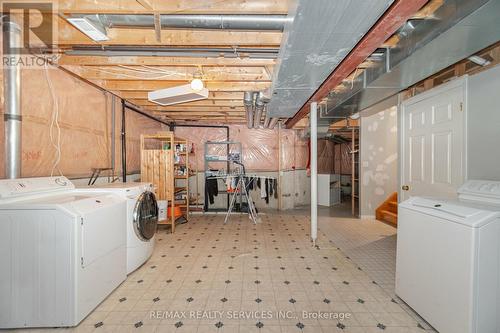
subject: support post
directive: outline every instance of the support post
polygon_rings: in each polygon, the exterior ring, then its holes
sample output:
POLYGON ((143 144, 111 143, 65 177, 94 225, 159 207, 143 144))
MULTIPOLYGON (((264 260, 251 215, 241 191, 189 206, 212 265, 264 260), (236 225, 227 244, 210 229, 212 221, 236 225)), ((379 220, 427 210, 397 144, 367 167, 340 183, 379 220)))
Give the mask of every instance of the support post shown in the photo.
POLYGON ((126 109, 125 102, 126 101, 122 100, 122 109, 121 130, 121 137, 122 159, 122 180, 124 184, 127 180, 127 176, 126 159, 126 119, 125 121, 126 113, 126 109))
POLYGON ((314 246, 316 246, 317 234, 317 218, 318 220, 317 211, 317 102, 310 103, 310 134, 311 146, 311 161, 310 165, 311 171, 311 238, 314 246))
MULTIPOLYGON (((4 65, 3 73, 4 77, 3 83, 4 87, 4 104, 5 108, 4 119, 5 161, 5 178, 12 179, 21 177, 21 133, 22 128, 21 99, 21 73, 19 61, 15 60, 12 64, 4 65)), ((17 53, 21 44, 21 30, 18 24, 11 20, 11 17, 5 16, 2 23, 3 29, 3 55, 16 58, 20 58, 17 53)))

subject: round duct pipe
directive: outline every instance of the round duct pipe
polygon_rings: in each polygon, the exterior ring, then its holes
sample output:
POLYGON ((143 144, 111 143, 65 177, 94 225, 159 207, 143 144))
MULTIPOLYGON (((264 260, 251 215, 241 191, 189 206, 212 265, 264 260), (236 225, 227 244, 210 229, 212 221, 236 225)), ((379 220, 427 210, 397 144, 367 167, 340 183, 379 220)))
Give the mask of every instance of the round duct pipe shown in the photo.
POLYGON ((19 63, 19 49, 22 45, 22 34, 20 26, 15 22, 12 21, 10 16, 4 16, 2 21, 3 31, 3 47, 6 55, 17 60, 11 65, 4 64, 3 73, 4 77, 3 81, 4 97, 4 124, 5 156, 5 178, 12 179, 21 177, 21 146, 22 142, 21 131, 22 116, 21 111, 21 69, 19 63))
POLYGON ((269 127, 267 128, 271 129, 275 129, 274 128, 278 122, 279 120, 279 118, 273 118, 270 120, 269 127))
MULTIPOLYGON (((161 27, 166 29, 170 28, 189 29, 216 29, 239 30, 272 30, 283 31, 285 24, 289 19, 286 15, 255 15, 250 14, 244 15, 221 15, 189 14, 161 14, 160 19, 161 27)), ((154 16, 149 14, 99 14, 97 15, 83 15, 81 16, 96 18, 105 26, 110 28, 119 27, 154 28, 154 16)))
POLYGON ((254 93, 249 91, 245 91, 247 92, 244 92, 244 105, 246 113, 246 117, 247 125, 248 129, 253 128, 254 108, 254 93))

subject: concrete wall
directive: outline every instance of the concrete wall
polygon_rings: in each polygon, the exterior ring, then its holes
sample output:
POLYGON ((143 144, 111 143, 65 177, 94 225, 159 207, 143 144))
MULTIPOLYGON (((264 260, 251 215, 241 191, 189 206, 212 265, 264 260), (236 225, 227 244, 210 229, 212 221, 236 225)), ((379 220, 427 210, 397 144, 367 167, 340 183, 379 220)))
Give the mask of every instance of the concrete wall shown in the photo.
POLYGON ((468 179, 483 179, 500 181, 500 71, 500 65, 489 70, 470 76, 468 89, 468 157, 467 161, 468 173, 468 179))
POLYGON ((398 187, 398 164, 397 107, 394 106, 390 108, 371 115, 361 117, 360 152, 360 216, 375 216, 375 209, 392 193, 397 191, 398 187))

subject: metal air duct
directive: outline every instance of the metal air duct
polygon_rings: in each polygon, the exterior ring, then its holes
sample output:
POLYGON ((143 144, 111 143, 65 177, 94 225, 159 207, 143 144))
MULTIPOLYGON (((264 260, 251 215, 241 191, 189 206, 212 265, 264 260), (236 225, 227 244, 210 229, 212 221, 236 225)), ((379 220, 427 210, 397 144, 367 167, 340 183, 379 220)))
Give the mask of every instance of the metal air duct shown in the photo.
POLYGON ((266 116, 264 120, 263 127, 265 128, 269 128, 270 123, 271 119, 267 113, 266 111, 266 116))
MULTIPOLYGON (((160 20, 161 28, 168 29, 172 28, 183 29, 209 29, 216 30, 220 29, 231 30, 270 30, 283 31, 285 23, 291 20, 285 15, 228 15, 218 14, 214 15, 196 14, 160 14, 160 20)), ((74 15, 71 17, 83 17, 88 20, 101 24, 105 27, 110 28, 120 27, 139 28, 155 28, 154 15, 150 14, 97 14, 93 15, 87 14, 82 15, 74 15)))
POLYGON ((255 101, 255 107, 254 120, 253 127, 258 129, 261 123, 262 114, 265 106, 269 101, 269 99, 265 97, 264 93, 263 92, 259 92, 255 101))
POLYGON ((275 129, 274 128, 278 122, 280 118, 273 118, 270 120, 269 127, 267 128, 271 129, 275 129))
POLYGON ((399 30, 399 42, 394 48, 383 50, 383 57, 373 66, 368 68, 352 82, 345 82, 345 87, 342 91, 330 93, 327 109, 320 113, 320 118, 324 121, 337 117, 345 117, 374 105, 420 81, 461 60, 499 41, 500 37, 500 26, 498 22, 498 14, 500 10, 500 0, 447 0, 433 15, 432 19, 410 21, 399 30))
POLYGON ((253 124, 254 110, 253 111, 254 105, 254 99, 253 97, 254 93, 250 91, 246 91, 245 93, 244 91, 244 105, 246 113, 247 126, 249 129, 253 128, 253 124))
POLYGON ((4 130, 5 140, 5 178, 13 179, 21 177, 21 125, 22 121, 21 108, 21 74, 18 51, 21 46, 21 30, 18 24, 12 21, 9 16, 4 16, 3 21, 3 50, 4 56, 9 56, 9 59, 13 59, 13 64, 4 64, 4 78, 3 82, 4 86, 4 103, 5 107, 4 120, 5 132, 4 130))

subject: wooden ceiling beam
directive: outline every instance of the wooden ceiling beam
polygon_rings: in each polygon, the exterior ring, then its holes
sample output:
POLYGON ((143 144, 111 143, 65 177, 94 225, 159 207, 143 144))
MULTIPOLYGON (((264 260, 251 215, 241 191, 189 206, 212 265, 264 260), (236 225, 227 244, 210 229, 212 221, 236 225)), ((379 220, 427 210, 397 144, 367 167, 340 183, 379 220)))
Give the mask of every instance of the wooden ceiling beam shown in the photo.
MULTIPOLYGON (((183 84, 188 84, 190 81, 160 81, 156 80, 146 81, 105 80, 88 80, 91 82, 107 90, 114 91, 150 91, 172 87, 183 84)), ((231 82, 207 81, 205 85, 211 91, 261 91, 270 87, 271 82, 251 82, 247 81, 231 82)))
POLYGON ((242 104, 240 107, 217 107, 211 106, 213 107, 195 106, 160 106, 144 107, 145 109, 165 112, 169 111, 186 112, 198 111, 199 112, 246 112, 242 102, 242 104))
POLYGON ((153 8, 157 11, 166 14, 272 14, 287 14, 288 10, 288 1, 276 0, 254 0, 250 1, 232 0, 205 0, 201 1, 183 0, 147 0, 151 7, 150 9, 140 3, 146 0, 65 0, 59 2, 59 11, 65 13, 152 13, 153 8))
MULTIPOLYGON (((243 100, 244 90, 239 91, 209 91, 209 100, 236 100, 238 99, 243 100)), ((122 98, 127 99, 148 99, 148 91, 124 91, 112 90, 113 93, 122 98)))
POLYGON ((62 55, 58 62, 59 65, 101 66, 116 66, 120 65, 129 66, 182 66, 186 67, 188 66, 197 68, 199 66, 208 67, 206 66, 223 67, 234 66, 249 67, 272 66, 276 64, 276 59, 270 59, 236 58, 225 58, 221 57, 215 58, 185 57, 171 57, 149 56, 115 56, 111 57, 103 56, 82 56, 62 55))
POLYGON ((62 48, 75 45, 132 45, 163 46, 165 45, 174 46, 266 46, 279 47, 282 36, 282 32, 268 31, 251 31, 203 30, 165 29, 162 30, 162 40, 158 43, 154 29, 110 28, 107 32, 109 40, 97 43, 85 35, 63 19, 59 17, 58 40, 58 45, 62 48))
MULTIPOLYGON (((227 106, 225 107, 243 106, 243 101, 240 99, 231 100, 231 99, 226 100, 210 99, 201 100, 186 103, 178 104, 176 106, 189 106, 187 107, 196 106, 212 107, 227 106)), ((129 102, 135 105, 140 106, 148 107, 149 106, 159 106, 159 105, 150 101, 146 99, 128 99, 129 102)))
MULTIPOLYGON (((124 68, 116 66, 111 66, 99 67, 93 66, 89 67, 81 66, 62 66, 67 69, 84 78, 90 80, 150 80, 173 81, 179 81, 190 80, 198 73, 199 69, 194 67, 172 67, 144 68, 140 67, 136 68, 124 68)), ((205 81, 255 81, 270 82, 272 79, 264 67, 231 67, 227 68, 221 67, 212 67, 202 70, 202 79, 205 81)))

